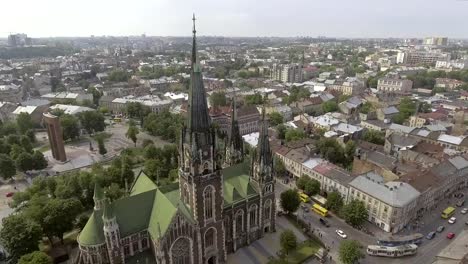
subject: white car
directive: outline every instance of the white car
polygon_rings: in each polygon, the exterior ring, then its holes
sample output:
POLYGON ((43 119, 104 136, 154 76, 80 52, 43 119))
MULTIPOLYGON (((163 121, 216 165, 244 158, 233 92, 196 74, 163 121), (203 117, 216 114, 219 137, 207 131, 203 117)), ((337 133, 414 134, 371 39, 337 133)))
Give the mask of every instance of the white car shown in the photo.
POLYGON ((335 231, 337 235, 344 239, 348 238, 347 237, 347 235, 341 230, 337 230, 335 231))
POLYGON ((465 214, 468 213, 468 208, 464 208, 461 210, 461 214, 465 214))
POLYGON ((456 218, 455 217, 451 217, 448 221, 449 224, 454 224, 456 222, 456 218))

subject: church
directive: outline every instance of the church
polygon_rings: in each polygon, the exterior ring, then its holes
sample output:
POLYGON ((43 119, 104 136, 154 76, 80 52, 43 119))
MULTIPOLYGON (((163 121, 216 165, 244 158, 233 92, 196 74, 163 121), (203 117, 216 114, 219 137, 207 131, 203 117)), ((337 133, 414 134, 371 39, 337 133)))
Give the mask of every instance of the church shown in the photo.
POLYGON ((216 147, 216 133, 209 116, 205 89, 203 83, 202 69, 197 60, 196 32, 194 17, 190 86, 187 119, 182 129, 179 145, 179 179, 177 187, 158 186, 143 173, 138 174, 126 197, 110 202, 107 198, 98 183, 95 187, 93 213, 78 237, 79 251, 78 264, 99 264, 103 263, 118 264, 128 263, 189 264, 207 264, 226 263, 227 255, 261 238, 267 233, 275 231, 275 191, 273 169, 273 160, 268 137, 268 126, 264 111, 257 148, 251 153, 251 160, 244 160, 243 144, 236 118, 234 102, 231 118, 231 128, 225 150, 221 150, 216 147), (224 162, 221 153, 225 152, 224 162))

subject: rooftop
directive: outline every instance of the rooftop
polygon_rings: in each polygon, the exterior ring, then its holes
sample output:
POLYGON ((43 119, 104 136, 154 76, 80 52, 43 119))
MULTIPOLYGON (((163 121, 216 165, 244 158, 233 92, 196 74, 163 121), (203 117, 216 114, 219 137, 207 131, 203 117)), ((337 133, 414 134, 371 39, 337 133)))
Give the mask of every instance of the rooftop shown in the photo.
POLYGON ((358 190, 363 192, 391 206, 396 207, 403 207, 415 200, 420 194, 420 192, 410 185, 408 183, 395 181, 384 183, 384 180, 382 176, 377 174, 374 172, 368 172, 368 173, 358 176, 352 181, 348 184, 358 190))

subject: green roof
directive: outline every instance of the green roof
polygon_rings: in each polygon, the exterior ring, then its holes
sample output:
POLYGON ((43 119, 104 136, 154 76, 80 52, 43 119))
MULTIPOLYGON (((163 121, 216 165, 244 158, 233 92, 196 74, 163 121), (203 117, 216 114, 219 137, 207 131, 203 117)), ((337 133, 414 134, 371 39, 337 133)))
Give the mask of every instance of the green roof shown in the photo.
POLYGON ((99 211, 94 211, 91 215, 87 223, 81 232, 78 237, 78 242, 82 245, 96 245, 100 244, 105 243, 105 241, 103 231, 102 210, 97 210, 99 211))
POLYGON ((114 212, 117 218, 117 221, 119 225, 121 236, 122 237, 144 230, 148 228, 148 223, 151 216, 153 206, 153 202, 155 202, 155 198, 156 190, 150 191, 127 197, 114 201, 114 212))
POLYGON ((134 195, 149 191, 154 190, 157 188, 156 184, 141 171, 140 171, 131 189, 130 196, 134 195))
POLYGON ((227 206, 258 194, 252 184, 250 180, 248 162, 243 163, 239 164, 223 169, 224 184, 223 188, 224 192, 225 207, 227 204, 227 206))

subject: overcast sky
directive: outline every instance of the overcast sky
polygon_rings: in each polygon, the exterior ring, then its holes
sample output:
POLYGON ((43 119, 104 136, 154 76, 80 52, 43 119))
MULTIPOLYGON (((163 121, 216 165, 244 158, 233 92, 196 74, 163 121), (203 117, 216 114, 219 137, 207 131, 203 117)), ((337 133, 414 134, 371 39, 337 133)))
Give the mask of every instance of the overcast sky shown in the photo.
POLYGON ((197 29, 200 35, 247 36, 316 36, 341 37, 405 37, 444 36, 455 38, 468 38, 468 0, 200 0, 196 1, 186 0, 28 0, 0 0, 1 13, 0 18, 0 36, 5 37, 11 32, 18 33, 25 33, 33 37, 106 35, 138 35, 142 34, 162 36, 186 36, 191 34, 191 16, 194 11, 197 17, 197 29))

